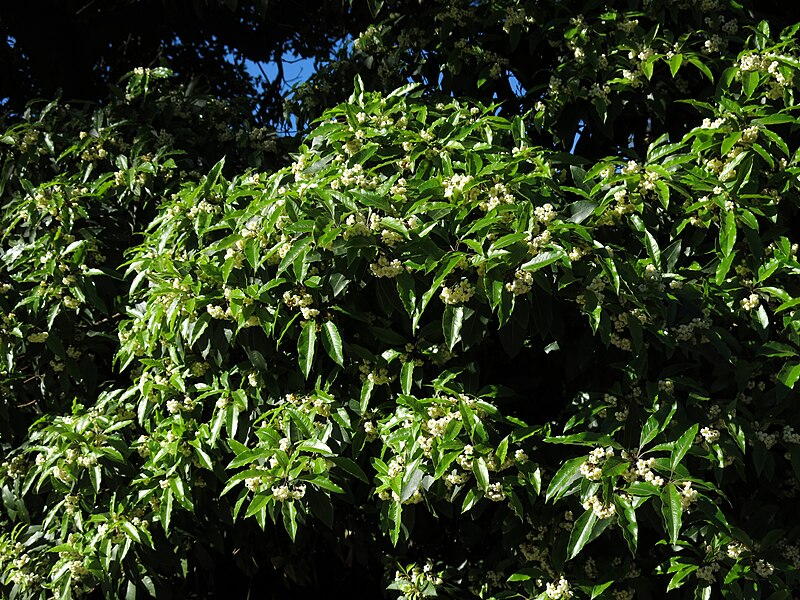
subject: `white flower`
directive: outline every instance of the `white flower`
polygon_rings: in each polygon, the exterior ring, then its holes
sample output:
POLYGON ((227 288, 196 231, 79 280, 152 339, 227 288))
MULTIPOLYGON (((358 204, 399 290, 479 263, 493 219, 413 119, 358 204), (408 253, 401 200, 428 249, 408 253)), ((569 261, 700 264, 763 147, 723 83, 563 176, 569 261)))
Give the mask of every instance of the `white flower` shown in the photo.
POLYGON ((291 491, 291 495, 293 499, 299 499, 303 498, 306 492, 306 484, 299 484, 291 491))
POLYGON ((696 500, 697 495, 697 491, 692 488, 692 483, 689 481, 685 481, 683 484, 682 489, 678 489, 681 495, 681 503, 683 510, 688 509, 696 500))
POLYGON ((745 144, 752 144, 758 140, 759 132, 759 127, 757 125, 746 128, 742 133, 741 142, 745 144))
POLYGON ((581 504, 585 510, 591 509, 598 519, 604 519, 612 517, 615 513, 615 507, 613 504, 605 505, 602 502, 595 494, 585 502, 581 504))
POLYGON ((390 261, 386 256, 381 255, 378 258, 377 262, 370 264, 370 269, 375 276, 381 278, 394 278, 404 271, 404 267, 399 259, 394 259, 390 261))
POLYGON ((273 486, 271 489, 273 497, 279 502, 283 502, 290 498, 291 494, 289 488, 285 485, 278 486, 273 486))
POLYGON ((546 589, 545 593, 548 599, 553 600, 566 600, 572 597, 569 582, 564 578, 560 576, 559 580, 553 583, 551 582, 546 584, 546 589))
POLYGON ((472 180, 472 175, 454 174, 452 177, 443 181, 444 191, 444 196, 447 198, 453 197, 457 193, 462 193, 466 185, 472 180))
POLYGON ((515 273, 513 282, 505 284, 505 289, 515 295, 520 295, 525 294, 530 291, 533 281, 533 274, 527 271, 520 269, 518 269, 515 273))
POLYGON ((213 318, 217 319, 222 320, 227 318, 227 314, 225 309, 220 306, 214 305, 207 305, 206 309, 209 315, 213 318))
POLYGON ((749 312, 753 310, 758 307, 760 303, 760 299, 758 295, 752 292, 747 298, 743 298, 740 302, 742 309, 749 312))
POLYGON ((763 578, 767 578, 773 574, 774 568, 772 564, 760 558, 755 565, 755 569, 758 575, 763 578))
POLYGON ((462 280, 453 287, 443 286, 440 294, 440 298, 445 304, 454 305, 462 304, 468 302, 475 293, 475 289, 467 280, 462 280))
POLYGON ((717 441, 720 437, 720 433, 718 430, 707 427, 703 427, 700 431, 700 434, 704 439, 707 443, 713 443, 717 441))
POLYGON ((738 542, 732 542, 727 545, 726 554, 728 557, 736 560, 746 549, 742 543, 738 542))
POLYGON ((488 499, 495 502, 499 502, 505 499, 506 496, 501 483, 498 482, 494 483, 490 483, 486 491, 485 495, 488 499))

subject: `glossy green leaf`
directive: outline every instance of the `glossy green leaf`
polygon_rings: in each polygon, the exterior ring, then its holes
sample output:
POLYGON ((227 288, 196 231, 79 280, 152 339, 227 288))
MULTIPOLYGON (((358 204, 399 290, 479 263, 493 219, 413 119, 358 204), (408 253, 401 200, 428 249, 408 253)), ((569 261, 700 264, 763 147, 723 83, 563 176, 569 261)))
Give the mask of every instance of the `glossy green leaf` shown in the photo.
POLYGON ((489 473, 486 461, 483 457, 479 456, 473 459, 473 470, 478 486, 483 492, 487 491, 489 484, 489 473))
POLYGON ((638 544, 638 525, 635 511, 630 501, 624 497, 614 494, 614 504, 617 516, 617 521, 630 551, 635 558, 638 544))
POLYGON ((294 500, 289 500, 282 503, 281 510, 283 518, 283 524, 291 540, 295 541, 297 530, 297 509, 294 500))
POLYGON ((306 321, 303 325, 298 341, 298 351, 299 367, 305 378, 308 378, 312 367, 315 351, 317 333, 315 321, 306 321))
POLYGON ((676 441, 670 456, 670 469, 673 473, 680 463, 693 444, 699 428, 699 424, 694 424, 682 434, 678 440, 676 441))
POLYGON ((340 366, 344 366, 343 345, 341 336, 337 327, 332 321, 327 321, 322 325, 323 335, 323 345, 330 358, 340 366))
POLYGON ((682 521, 682 512, 681 495, 674 483, 669 483, 664 486, 660 495, 662 516, 669 539, 672 544, 677 543, 682 521))
POLYGON ((598 519, 592 509, 588 509, 583 514, 574 524, 570 536, 568 544, 568 558, 571 559, 577 556, 589 541, 593 530, 598 519))
POLYGON ((585 457, 578 457, 565 461, 552 478, 546 492, 546 502, 555 502, 571 489, 573 485, 580 476, 580 466, 586 461, 585 457))
POLYGON ((449 350, 452 350, 456 344, 460 339, 464 316, 464 307, 460 305, 456 306, 451 305, 447 305, 444 311, 442 321, 442 326, 445 342, 449 350))

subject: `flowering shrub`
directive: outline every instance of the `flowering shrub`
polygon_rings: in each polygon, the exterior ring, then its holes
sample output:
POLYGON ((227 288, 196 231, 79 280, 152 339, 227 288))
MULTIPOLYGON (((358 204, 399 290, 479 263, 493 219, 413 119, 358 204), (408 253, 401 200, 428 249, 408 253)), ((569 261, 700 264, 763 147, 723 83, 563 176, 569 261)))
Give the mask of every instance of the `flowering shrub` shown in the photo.
MULTIPOLYGON (((1 582, 10 597, 164 597, 230 593, 213 564, 235 565, 255 581, 330 590, 365 569, 406 599, 428 596, 498 598, 792 598, 800 591, 800 532, 793 520, 800 475, 798 320, 798 153, 794 93, 800 65, 793 29, 771 42, 763 25, 738 55, 724 57, 715 98, 692 103, 692 118, 680 136, 660 135, 641 156, 616 152, 595 161, 533 143, 549 131, 538 110, 506 120, 495 106, 455 99, 436 104, 411 85, 386 94, 363 91, 360 79, 350 100, 325 112, 287 167, 271 173, 227 171, 221 159, 199 181, 164 150, 116 156, 114 165, 82 159, 34 180, 16 175, 3 216, 8 224, 3 250, 6 318, 22 321, 4 332, 6 413, 17 414, 26 379, 14 362, 26 355, 41 386, 28 393, 41 415, 21 441, 3 434, 1 582), (125 210, 143 193, 154 210, 142 238, 134 244, 71 198, 93 198, 102 216, 125 210), (106 385, 85 386, 93 364, 79 362, 98 336, 122 375, 106 385), (110 339, 94 277, 115 282, 109 296, 125 317, 106 321, 118 338, 110 339), (129 245, 111 272, 102 268, 100 242, 129 245), (322 576, 312 556, 323 552, 335 566, 322 576)), ((22 136, 11 134, 5 164, 21 160, 22 136)), ((96 144, 64 154, 99 152, 96 144)))

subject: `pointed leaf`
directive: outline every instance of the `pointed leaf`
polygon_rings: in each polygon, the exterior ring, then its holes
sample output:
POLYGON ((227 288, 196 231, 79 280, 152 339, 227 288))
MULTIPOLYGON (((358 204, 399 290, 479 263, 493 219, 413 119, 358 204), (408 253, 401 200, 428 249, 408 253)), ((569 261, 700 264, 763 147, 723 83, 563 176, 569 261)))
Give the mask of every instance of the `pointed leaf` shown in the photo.
POLYGON ((645 230, 645 243, 647 251, 654 265, 660 270, 661 268, 661 253, 657 242, 654 236, 647 230, 645 230))
POLYGON ((403 394, 409 395, 410 393, 413 382, 414 362, 414 358, 409 358, 403 365, 401 371, 401 386, 403 394))
POLYGON ((720 230, 720 247, 724 257, 726 257, 730 255, 736 242, 737 234, 735 215, 731 210, 725 214, 725 220, 723 225, 720 230))
POLYGON ((671 543, 673 544, 677 543, 682 521, 682 509, 680 493, 674 483, 670 483, 664 487, 661 493, 662 509, 662 515, 664 519, 665 527, 671 543))
POLYGON ((305 378, 308 378, 313 361, 316 341, 316 321, 307 321, 304 324, 300 335, 298 339, 298 352, 299 366, 305 378))
POLYGON ((425 474, 423 470, 419 468, 418 463, 414 463, 409 469, 406 469, 403 479, 400 496, 400 501, 404 502, 410 498, 418 491, 423 478, 425 474))
POLYGON ((391 522, 390 533, 390 538, 394 546, 396 546, 398 541, 402 523, 402 503, 395 501, 390 504, 389 509, 389 518, 391 522))
POLYGON ((698 432, 699 425, 695 424, 690 428, 676 441, 670 456, 670 470, 674 472, 675 469, 691 447, 698 432))
POLYGON ((337 327, 332 321, 326 321, 323 326, 323 344, 328 355, 340 366, 344 366, 343 346, 341 337, 337 327))
POLYGON ((597 521, 597 517, 592 509, 588 509, 584 513, 574 524, 570 537, 568 545, 568 557, 571 559, 578 555, 589 540, 595 525, 597 521))
POLYGON ((630 501, 623 497, 615 494, 614 499, 618 522, 624 537, 633 556, 635 556, 638 542, 638 526, 634 509, 630 501))
POLYGON ((455 345, 460 339, 460 334, 463 322, 464 314, 464 306, 459 306, 447 305, 444 311, 442 322, 443 333, 448 349, 452 351, 455 345))
POLYGON ((573 484, 580 476, 579 468, 587 460, 581 456, 566 461, 556 473, 553 477, 546 491, 546 501, 548 502, 557 500, 572 487, 573 484))
POLYGON ((297 533, 297 521, 296 523, 297 509, 294 500, 290 500, 283 503, 282 508, 283 521, 284 526, 292 541, 294 541, 297 533))
POLYGON ((473 460, 473 472, 479 487, 484 493, 488 489, 489 481, 489 475, 487 463, 483 457, 479 456, 473 460))

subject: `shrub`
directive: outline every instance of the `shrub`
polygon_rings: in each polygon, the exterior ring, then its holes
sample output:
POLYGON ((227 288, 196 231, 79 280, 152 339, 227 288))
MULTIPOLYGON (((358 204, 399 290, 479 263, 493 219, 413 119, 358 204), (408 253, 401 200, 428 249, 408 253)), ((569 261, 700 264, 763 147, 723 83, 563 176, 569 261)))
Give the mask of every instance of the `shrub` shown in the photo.
POLYGON ((6 589, 23 598, 97 591, 108 596, 222 594, 214 560, 234 562, 256 581, 270 578, 267 562, 292 585, 331 591, 364 568, 407 599, 432 594, 489 598, 790 597, 797 593, 800 552, 793 516, 800 472, 797 396, 798 363, 797 144, 793 89, 798 63, 791 30, 769 44, 763 27, 756 45, 731 60, 712 102, 694 102, 695 120, 680 139, 660 136, 641 157, 616 155, 595 161, 531 144, 528 132, 544 127, 541 111, 510 119, 497 116, 497 107, 453 99, 434 105, 411 85, 384 96, 357 88, 349 101, 324 113, 289 167, 270 174, 224 175, 221 160, 199 182, 168 189, 140 245, 128 250, 128 316, 119 326, 118 366, 133 383, 105 389, 97 398, 42 415, 20 447, 9 449, 0 481, 8 517, 1 541, 6 589), (324 572, 313 557, 323 552, 341 562, 324 572))

